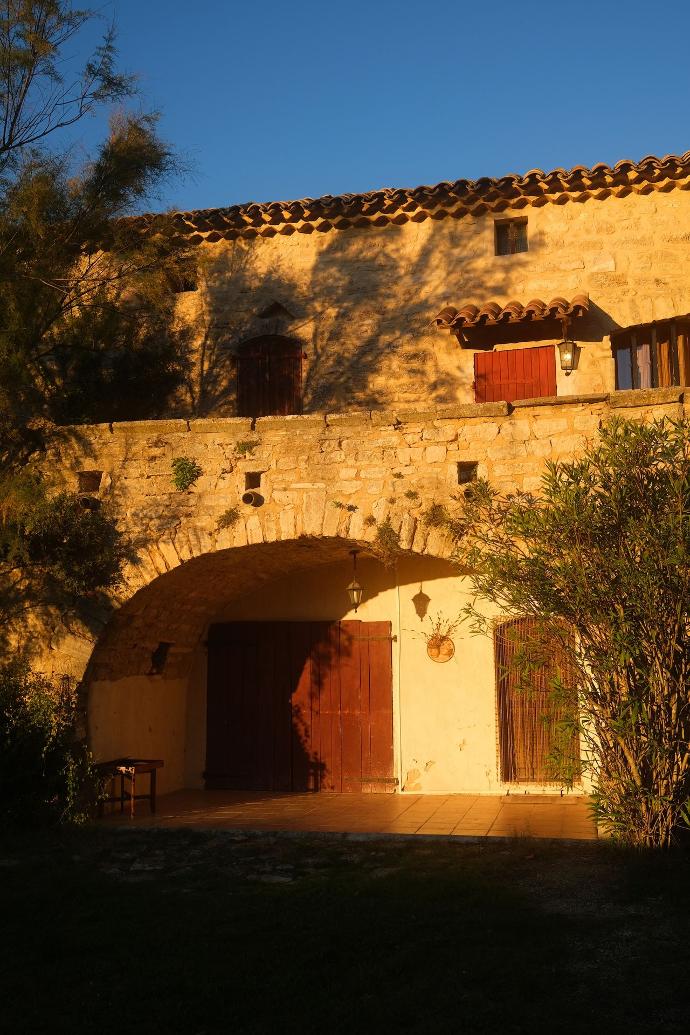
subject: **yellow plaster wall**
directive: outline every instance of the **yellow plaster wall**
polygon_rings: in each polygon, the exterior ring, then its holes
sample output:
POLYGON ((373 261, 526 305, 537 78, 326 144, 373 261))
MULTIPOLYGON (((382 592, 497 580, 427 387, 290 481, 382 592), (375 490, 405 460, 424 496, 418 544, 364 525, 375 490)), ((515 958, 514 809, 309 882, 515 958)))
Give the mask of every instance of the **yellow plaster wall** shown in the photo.
MULTIPOLYGON (((119 757, 162 758, 165 766, 158 773, 158 792, 165 793, 185 786, 184 762, 185 756, 187 680, 142 676, 131 676, 116 680, 99 680, 92 683, 89 690, 88 717, 89 743, 96 761, 104 761, 119 757)), ((148 789, 148 777, 144 777, 144 790, 148 789)))
MULTIPOLYGON (((289 621, 334 620, 391 621, 394 640, 392 646, 395 771, 401 789, 406 791, 500 793, 497 765, 493 645, 490 638, 472 634, 466 625, 453 634, 456 655, 444 665, 429 660, 422 631, 431 625, 418 619, 412 599, 422 587, 429 598, 429 616, 455 617, 469 600, 467 581, 453 574, 447 563, 414 557, 399 559, 396 575, 371 558, 362 558, 357 570, 366 595, 356 614, 345 606, 345 588, 352 575, 347 562, 318 567, 274 582, 231 603, 217 614, 216 621, 284 620, 289 621)), ((205 747, 205 668, 200 651, 188 686, 186 786, 201 787, 205 747)))

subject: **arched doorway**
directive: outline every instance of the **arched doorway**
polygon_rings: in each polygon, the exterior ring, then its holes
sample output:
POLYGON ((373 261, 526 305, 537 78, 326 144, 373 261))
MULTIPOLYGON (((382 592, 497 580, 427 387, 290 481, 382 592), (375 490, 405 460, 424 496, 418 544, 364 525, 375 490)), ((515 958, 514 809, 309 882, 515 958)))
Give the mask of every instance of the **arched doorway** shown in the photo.
POLYGON ((237 415, 241 417, 300 414, 302 410, 302 347, 298 342, 281 336, 270 335, 255 338, 241 345, 237 357, 237 415))
MULTIPOLYGON (((457 698, 461 669, 477 664, 461 650, 448 666, 431 663, 414 601, 422 583, 435 608, 449 612, 459 606, 461 589, 456 572, 445 560, 413 554, 401 555, 395 568, 386 568, 359 540, 301 537, 208 552, 155 577, 113 614, 93 654, 85 680, 88 692, 90 746, 99 760, 125 756, 165 759, 158 781, 161 794, 181 788, 352 791, 391 791, 421 784, 424 789, 463 789, 493 752, 492 716, 469 686, 461 686, 467 700, 457 698), (362 548, 358 573, 366 594, 355 615, 345 590, 352 577, 351 546, 362 548), (455 730, 462 714, 471 727, 480 721, 487 729, 460 749, 455 730)), ((471 642, 467 649, 480 660, 482 644, 471 642)))

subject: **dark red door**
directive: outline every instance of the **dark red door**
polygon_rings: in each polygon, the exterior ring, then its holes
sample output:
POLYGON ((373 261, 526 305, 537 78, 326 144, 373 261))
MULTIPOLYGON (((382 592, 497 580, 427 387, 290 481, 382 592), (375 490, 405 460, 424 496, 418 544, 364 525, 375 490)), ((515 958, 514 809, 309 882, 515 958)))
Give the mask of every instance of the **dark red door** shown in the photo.
POLYGON ((277 336, 266 336, 249 342, 241 346, 237 358, 237 415, 248 417, 297 414, 302 412, 302 349, 299 343, 277 336))
POLYGON ((350 622, 332 623, 247 622, 213 625, 209 631, 206 786, 210 788, 355 791, 393 789, 393 742, 391 640, 390 622, 350 622))
POLYGON ((474 358, 475 398, 476 403, 500 401, 512 402, 521 399, 550 397, 556 395, 556 374, 554 345, 492 352, 476 353, 474 358))

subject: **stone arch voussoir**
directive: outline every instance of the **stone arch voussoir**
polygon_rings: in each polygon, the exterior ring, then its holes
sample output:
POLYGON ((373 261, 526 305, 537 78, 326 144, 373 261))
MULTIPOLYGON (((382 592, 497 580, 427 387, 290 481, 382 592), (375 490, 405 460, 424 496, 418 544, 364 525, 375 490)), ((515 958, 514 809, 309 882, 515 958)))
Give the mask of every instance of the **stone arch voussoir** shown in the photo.
POLYGON ((225 580, 228 594, 241 595, 258 579, 265 581, 342 556, 355 546, 364 551, 373 549, 380 523, 388 521, 398 536, 401 552, 445 560, 451 558, 452 540, 442 530, 428 529, 421 518, 379 500, 371 506, 377 523, 368 522, 361 510, 330 506, 325 493, 305 493, 300 505, 261 507, 241 516, 232 527, 209 531, 193 517, 181 521, 168 536, 142 544, 125 572, 123 583, 112 603, 112 611, 100 634, 92 634, 89 654, 86 640, 82 643, 83 675, 87 680, 111 677, 116 671, 144 674, 157 640, 170 638, 187 651, 211 614, 216 584, 225 580))

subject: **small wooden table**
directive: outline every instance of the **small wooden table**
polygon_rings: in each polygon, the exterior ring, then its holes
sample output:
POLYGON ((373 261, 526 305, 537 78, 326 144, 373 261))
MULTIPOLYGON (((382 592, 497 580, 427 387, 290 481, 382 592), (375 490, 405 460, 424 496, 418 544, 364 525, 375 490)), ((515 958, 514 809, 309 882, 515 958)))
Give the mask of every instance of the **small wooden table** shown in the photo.
POLYGON ((140 759, 125 757, 97 763, 96 768, 103 778, 110 781, 110 795, 99 802, 99 816, 103 815, 105 803, 119 802, 121 813, 125 808, 125 800, 129 801, 130 818, 134 818, 135 800, 148 799, 151 813, 156 812, 156 784, 157 770, 165 765, 162 759, 140 759), (148 793, 136 794, 136 778, 143 774, 149 774, 149 786, 148 793), (120 782, 120 791, 118 795, 116 789, 118 778, 120 782))

